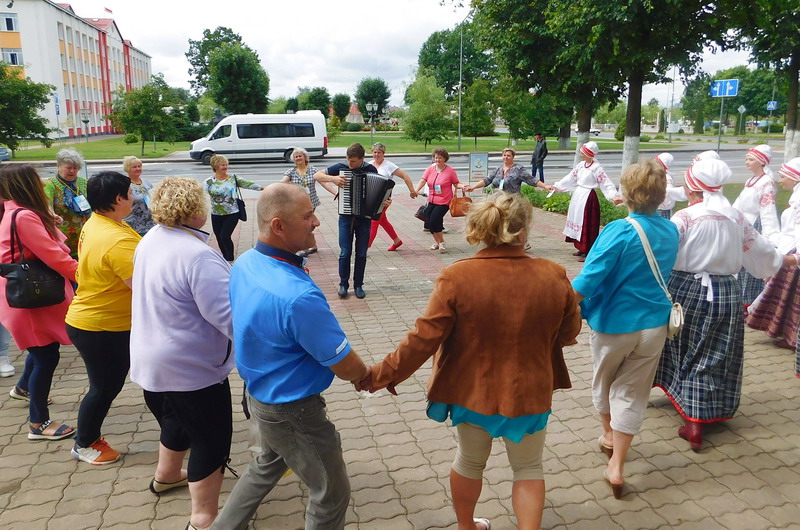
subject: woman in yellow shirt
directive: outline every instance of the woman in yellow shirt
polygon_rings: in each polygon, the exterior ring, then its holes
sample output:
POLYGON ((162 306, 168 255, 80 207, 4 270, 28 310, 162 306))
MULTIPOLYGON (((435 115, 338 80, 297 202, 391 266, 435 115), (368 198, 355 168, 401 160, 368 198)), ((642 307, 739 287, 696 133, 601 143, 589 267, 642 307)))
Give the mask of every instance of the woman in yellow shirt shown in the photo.
POLYGON ((82 229, 78 244, 78 270, 76 276, 78 290, 66 315, 67 333, 83 359, 89 380, 89 390, 81 403, 78 415, 78 432, 72 454, 74 458, 95 465, 109 464, 119 459, 119 453, 110 447, 101 436, 101 428, 112 402, 121 390, 130 367, 131 291, 134 252, 141 236, 122 220, 132 212, 133 197, 130 191, 130 179, 118 172, 106 171, 95 174, 89 180, 87 186, 87 198, 93 213, 82 229))

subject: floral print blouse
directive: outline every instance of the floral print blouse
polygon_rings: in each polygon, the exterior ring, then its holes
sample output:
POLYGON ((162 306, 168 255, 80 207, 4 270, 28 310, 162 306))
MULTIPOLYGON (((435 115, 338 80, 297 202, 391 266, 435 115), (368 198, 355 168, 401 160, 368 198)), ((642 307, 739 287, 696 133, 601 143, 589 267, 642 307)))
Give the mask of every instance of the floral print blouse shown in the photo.
POLYGON ((236 201, 238 194, 236 183, 238 180, 238 187, 259 191, 263 188, 262 187, 248 180, 237 177, 230 174, 226 180, 220 180, 213 176, 204 181, 204 187, 209 194, 211 199, 211 214, 220 216, 238 213, 239 211, 236 201))
POLYGON ((153 188, 153 184, 145 179, 141 179, 141 184, 137 184, 131 181, 130 191, 132 194, 133 200, 132 213, 124 219, 139 235, 143 236, 156 224, 152 219, 149 207, 150 193, 153 188))
MULTIPOLYGON (((63 180, 58 177, 52 177, 45 182, 44 187, 44 192, 52 205, 53 211, 56 215, 62 217, 63 223, 58 227, 66 237, 65 244, 69 247, 71 256, 77 260, 77 249, 80 234, 83 226, 91 214, 90 212, 85 215, 76 213, 74 205, 67 205, 65 199, 65 184, 63 180)), ((86 198, 87 179, 78 176, 74 183, 75 187, 70 195, 80 195, 86 198)))

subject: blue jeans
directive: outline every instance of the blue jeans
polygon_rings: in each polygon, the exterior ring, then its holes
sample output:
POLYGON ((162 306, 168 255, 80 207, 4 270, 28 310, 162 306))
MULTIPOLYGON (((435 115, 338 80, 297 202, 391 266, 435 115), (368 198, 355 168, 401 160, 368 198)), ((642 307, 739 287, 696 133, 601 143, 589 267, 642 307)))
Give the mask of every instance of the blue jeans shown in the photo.
POLYGON ((39 347, 33 346, 28 347, 28 356, 26 360, 26 385, 30 398, 29 407, 30 423, 41 423, 50 419, 47 401, 49 396, 53 375, 60 359, 59 342, 54 342, 48 345, 39 347), (29 360, 31 368, 28 370, 29 360))
POLYGON ((369 242, 371 219, 346 215, 339 215, 339 244, 340 248, 339 265, 340 286, 349 287, 350 263, 352 252, 353 242, 355 238, 355 258, 353 276, 353 287, 359 287, 363 285, 369 242))
POLYGON ((252 417, 260 432, 262 449, 238 480, 219 515, 213 524, 211 529, 224 530, 244 530, 265 497, 274 488, 288 467, 309 487, 309 502, 306 510, 305 529, 343 529, 350 496, 350 485, 342 453, 340 437, 334 426, 327 417, 325 401, 320 395, 314 395, 292 402, 280 404, 266 404, 248 395, 248 402, 252 417))
POLYGON ((545 181, 543 173, 543 165, 532 165, 531 169, 531 173, 534 178, 536 177, 537 172, 538 170, 539 175, 539 179, 542 183, 543 182, 545 181))

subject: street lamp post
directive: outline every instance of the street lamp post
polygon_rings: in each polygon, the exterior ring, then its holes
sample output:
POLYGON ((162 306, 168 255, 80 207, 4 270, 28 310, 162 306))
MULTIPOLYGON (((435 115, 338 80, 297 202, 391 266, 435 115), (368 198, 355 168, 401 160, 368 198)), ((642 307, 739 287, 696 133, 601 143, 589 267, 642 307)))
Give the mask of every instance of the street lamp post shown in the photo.
POLYGON ((462 105, 463 61, 463 26, 464 20, 460 25, 460 43, 459 66, 458 100, 458 151, 461 152, 461 146, 462 132, 461 128, 462 124, 462 105))
POLYGON ((85 107, 84 107, 80 109, 81 120, 84 125, 84 131, 86 138, 87 142, 89 141, 88 124, 89 123, 90 109, 85 107))
POLYGON ((378 103, 366 103, 365 107, 370 117, 371 126, 370 131, 370 147, 373 143, 374 127, 374 117, 378 108, 378 103))

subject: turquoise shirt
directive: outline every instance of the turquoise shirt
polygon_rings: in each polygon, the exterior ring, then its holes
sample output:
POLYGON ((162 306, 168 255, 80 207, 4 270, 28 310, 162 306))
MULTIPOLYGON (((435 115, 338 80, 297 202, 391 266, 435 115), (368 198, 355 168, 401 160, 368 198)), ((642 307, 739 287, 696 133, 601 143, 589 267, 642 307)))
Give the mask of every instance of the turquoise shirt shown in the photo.
MULTIPOLYGON (((585 298, 580 304, 582 316, 594 331, 609 334, 620 334, 658 327, 667 324, 671 306, 664 292, 659 286, 648 263, 641 241, 634 227, 623 218, 607 225, 600 234, 588 255, 581 273, 572 282, 573 288, 585 298)), ((655 213, 648 215, 632 213, 631 217, 635 218, 645 231, 665 282, 667 282, 677 257, 679 238, 677 227, 670 221, 655 213)))
POLYGON ((500 415, 484 415, 457 405, 434 402, 429 402, 427 410, 428 417, 436 421, 444 422, 449 415, 453 426, 463 423, 468 423, 482 427, 493 437, 503 437, 518 444, 526 434, 532 434, 545 428, 551 411, 539 414, 526 415, 513 418, 500 415))

